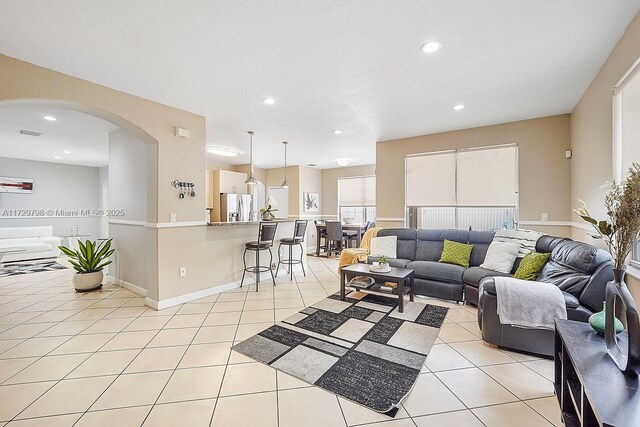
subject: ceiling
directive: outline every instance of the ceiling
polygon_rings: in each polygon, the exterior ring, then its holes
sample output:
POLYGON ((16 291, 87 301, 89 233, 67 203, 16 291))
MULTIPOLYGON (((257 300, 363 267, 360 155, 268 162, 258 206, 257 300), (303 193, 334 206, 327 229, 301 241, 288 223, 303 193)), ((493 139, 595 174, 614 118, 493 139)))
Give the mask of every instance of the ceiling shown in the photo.
POLYGON ((108 134, 118 129, 116 125, 99 118, 79 112, 63 109, 21 104, 0 106, 0 157, 79 165, 100 167, 108 164, 108 134), (19 134, 20 129, 39 132, 43 134, 37 137, 19 134), (55 117, 57 121, 47 121, 42 117, 51 116, 55 117))
POLYGON ((348 0, 247 0, 191 1, 147 0, 73 1, 0 0, 0 52, 17 58, 159 102, 207 116, 207 143, 241 149, 241 157, 216 159, 238 163, 248 163, 248 130, 255 130, 255 164, 263 168, 283 165, 282 139, 289 141, 289 161, 293 164, 316 163, 320 168, 335 167, 335 157, 353 158, 353 165, 375 163, 375 141, 386 140, 570 112, 640 7, 640 0, 612 1, 590 0, 447 0, 348 0), (439 41, 443 47, 433 55, 420 52, 420 46, 431 39, 439 41), (273 96, 275 105, 265 105, 262 100, 273 96), (463 103, 467 108, 457 112, 452 107, 463 103))

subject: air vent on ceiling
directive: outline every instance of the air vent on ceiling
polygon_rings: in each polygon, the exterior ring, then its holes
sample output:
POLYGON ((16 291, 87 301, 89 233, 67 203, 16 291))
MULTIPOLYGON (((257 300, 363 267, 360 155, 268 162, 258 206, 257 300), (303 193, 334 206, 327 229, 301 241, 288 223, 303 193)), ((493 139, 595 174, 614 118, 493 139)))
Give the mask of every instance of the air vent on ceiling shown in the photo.
POLYGON ((312 167, 318 166, 316 165, 318 164, 310 163, 308 164, 307 165, 307 166, 312 167))
POLYGON ((25 135, 37 137, 42 135, 42 133, 40 132, 25 130, 20 130, 19 133, 25 135))

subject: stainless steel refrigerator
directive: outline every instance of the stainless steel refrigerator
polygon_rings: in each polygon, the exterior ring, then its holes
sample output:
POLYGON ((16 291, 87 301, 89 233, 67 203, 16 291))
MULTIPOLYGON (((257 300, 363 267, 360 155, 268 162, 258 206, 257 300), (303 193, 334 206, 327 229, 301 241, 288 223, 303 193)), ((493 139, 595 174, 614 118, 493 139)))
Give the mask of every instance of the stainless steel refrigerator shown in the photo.
POLYGON ((249 194, 223 193, 219 195, 221 199, 220 201, 221 211, 220 220, 224 222, 243 221, 251 221, 250 214, 252 196, 249 194))

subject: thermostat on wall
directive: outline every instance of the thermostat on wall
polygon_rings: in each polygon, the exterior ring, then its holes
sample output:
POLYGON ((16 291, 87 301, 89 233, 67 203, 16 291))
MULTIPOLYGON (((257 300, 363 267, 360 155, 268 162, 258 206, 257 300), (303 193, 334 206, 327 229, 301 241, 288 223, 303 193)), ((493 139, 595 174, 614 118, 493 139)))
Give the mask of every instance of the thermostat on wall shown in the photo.
POLYGON ((175 136, 184 138, 188 139, 190 134, 190 131, 187 129, 182 128, 178 127, 175 127, 175 136))

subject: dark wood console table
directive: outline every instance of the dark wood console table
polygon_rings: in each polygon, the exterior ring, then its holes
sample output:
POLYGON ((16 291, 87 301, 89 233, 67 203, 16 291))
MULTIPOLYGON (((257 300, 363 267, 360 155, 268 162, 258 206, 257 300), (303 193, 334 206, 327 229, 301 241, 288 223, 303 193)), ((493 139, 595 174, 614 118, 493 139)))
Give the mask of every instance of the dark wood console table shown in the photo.
MULTIPOLYGON (((621 372, 607 353, 604 337, 597 335, 587 323, 557 319, 556 324, 554 362, 555 360, 555 376, 554 387, 562 412, 563 421, 567 427, 580 426, 588 427, 595 426, 640 426, 640 382, 638 378, 629 377, 621 372)), ((626 341, 626 330, 618 338, 626 341)))

